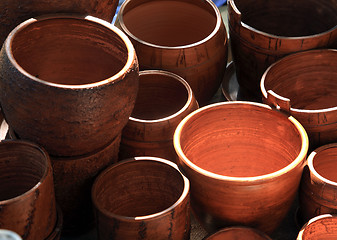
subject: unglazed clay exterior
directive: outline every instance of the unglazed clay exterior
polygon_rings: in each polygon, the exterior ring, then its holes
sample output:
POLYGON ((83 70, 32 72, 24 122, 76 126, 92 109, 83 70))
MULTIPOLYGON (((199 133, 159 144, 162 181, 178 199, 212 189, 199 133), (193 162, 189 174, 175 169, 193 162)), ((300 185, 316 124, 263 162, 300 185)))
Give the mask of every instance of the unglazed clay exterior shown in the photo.
POLYGON ((229 32, 231 42, 231 48, 239 84, 253 95, 261 98, 261 93, 259 87, 260 80, 265 70, 273 63, 289 54, 310 49, 325 48, 337 48, 337 6, 335 0, 324 1, 324 3, 314 0, 287 0, 283 1, 253 0, 228 0, 229 32))
POLYGON ((174 145, 179 158, 178 164, 191 182, 191 206, 197 217, 204 227, 210 232, 229 226, 238 225, 250 226, 268 234, 274 231, 286 215, 292 204, 297 193, 308 148, 308 139, 304 129, 293 117, 288 117, 264 104, 236 101, 238 102, 225 102, 209 105, 193 112, 189 115, 178 125, 174 137, 174 145))
POLYGON ((127 36, 115 27, 99 19, 91 17, 85 18, 67 15, 56 15, 27 20, 12 31, 2 48, 0 55, 0 102, 6 120, 20 138, 38 143, 54 156, 76 156, 94 152, 111 142, 121 131, 127 122, 134 106, 138 88, 138 64, 135 51, 127 36))
POLYGON ((264 74, 261 80, 261 90, 264 102, 273 107, 276 107, 296 118, 303 126, 308 134, 310 146, 310 149, 313 150, 325 144, 337 142, 337 50, 329 49, 313 50, 289 55, 283 58, 270 66, 264 74))
POLYGON ((267 235, 253 228, 243 227, 229 227, 221 230, 217 232, 206 238, 204 239, 207 240, 226 240, 224 239, 233 240, 272 240, 267 235))
POLYGON ((186 240, 190 239, 190 215, 189 180, 179 171, 177 165, 168 160, 154 157, 137 157, 132 159, 128 159, 117 163, 108 168, 97 177, 92 189, 92 196, 96 220, 98 240, 119 239, 124 239, 165 240, 169 239, 180 240, 186 240))
POLYGON ((0 0, 0 24, 1 28, 0 33, 0 44, 2 44, 11 30, 15 28, 17 25, 26 20, 33 17, 37 17, 41 15, 49 14, 62 13, 76 13, 86 15, 91 15, 110 22, 113 18, 118 4, 118 0, 70 0, 72 1, 64 0, 60 0, 56 1, 50 0, 27 0, 23 1, 19 0, 0 0))
POLYGON ((25 141, 17 141, 8 140, 0 142, 0 151, 1 153, 0 160, 0 223, 1 229, 6 229, 14 231, 18 234, 25 240, 47 239, 55 230, 57 221, 57 217, 52 168, 48 154, 42 149, 36 145, 25 141))
POLYGON ((311 219, 303 226, 298 235, 296 240, 330 240, 337 239, 337 215, 323 214, 311 219))
POLYGON ((177 75, 166 71, 158 70, 148 70, 146 71, 140 71, 139 82, 139 89, 134 109, 128 122, 122 132, 122 137, 119 154, 121 159, 139 156, 152 156, 159 157, 176 162, 177 156, 173 144, 173 135, 176 128, 180 121, 190 113, 198 108, 198 104, 190 87, 186 81, 177 75))
POLYGON ((213 96, 219 88, 225 72, 227 62, 228 42, 226 31, 221 15, 218 9, 211 0, 180 0, 176 1, 158 0, 126 0, 121 7, 115 24, 121 28, 129 37, 133 44, 136 50, 141 70, 156 69, 166 70, 177 74, 185 79, 191 87, 199 103, 202 105, 206 104, 213 96))

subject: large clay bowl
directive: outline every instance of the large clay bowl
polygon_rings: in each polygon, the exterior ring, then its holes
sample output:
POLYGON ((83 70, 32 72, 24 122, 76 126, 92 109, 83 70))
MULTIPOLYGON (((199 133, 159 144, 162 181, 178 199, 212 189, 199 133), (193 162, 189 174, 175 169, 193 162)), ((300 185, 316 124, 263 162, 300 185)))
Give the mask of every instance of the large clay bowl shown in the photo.
POLYGON ((300 217, 302 222, 306 222, 313 217, 326 213, 337 214, 337 202, 336 198, 337 188, 337 178, 336 174, 337 160, 337 143, 333 143, 318 148, 311 152, 307 160, 307 166, 304 170, 299 192, 300 217))
POLYGON ((305 130, 292 116, 288 117, 264 104, 237 101, 212 104, 194 111, 179 124, 174 135, 174 145, 179 158, 179 165, 191 182, 191 200, 192 208, 205 229, 211 232, 227 226, 240 225, 256 228, 269 235, 277 227, 286 215, 292 204, 298 189, 305 160, 308 149, 308 140, 305 130))
POLYGON ((118 13, 117 19, 115 24, 121 28, 128 36, 132 42, 136 50, 139 61, 140 69, 145 70, 160 69, 175 73, 182 77, 189 83, 199 103, 203 105, 209 101, 219 88, 225 72, 227 61, 228 41, 225 27, 222 20, 221 14, 215 4, 210 0, 180 0, 176 1, 154 0, 126 0, 121 7, 118 13))
POLYGON ((272 240, 267 235, 258 230, 253 228, 243 227, 237 226, 239 227, 231 227, 225 228, 217 232, 206 238, 204 239, 207 240, 227 240, 225 239, 232 240, 272 240))
POLYGON ((166 71, 157 70, 140 71, 139 82, 139 90, 133 112, 127 124, 122 132, 122 138, 120 148, 120 159, 124 159, 139 156, 152 156, 164 158, 176 162, 177 156, 173 144, 173 135, 176 128, 180 121, 190 113, 198 108, 198 104, 190 87, 184 79, 177 75, 166 71))
POLYGON ((0 0, 0 23, 1 27, 0 32, 0 45, 2 45, 7 36, 10 32, 13 29, 19 24, 24 21, 30 18, 35 17, 42 15, 56 13, 71 13, 86 14, 94 16, 110 22, 111 22, 115 13, 118 4, 118 0, 70 0, 56 0, 58 1, 50 0, 27 0, 23 1, 19 0, 0 0))
POLYGON ((190 236, 190 214, 189 181, 178 169, 177 165, 170 161, 161 158, 151 157, 137 157, 119 162, 108 168, 97 177, 92 189, 92 197, 93 201, 97 227, 98 239, 103 240, 112 239, 124 239, 165 240, 169 239, 180 240, 187 240, 190 236))
POLYGON ((323 214, 309 220, 302 228, 299 233, 297 237, 297 240, 332 240, 337 239, 337 215, 323 214))
POLYGON ((289 55, 276 62, 267 69, 261 80, 261 90, 263 97, 263 101, 272 106, 279 108, 295 117, 303 126, 308 134, 310 145, 310 149, 314 149, 320 146, 330 143, 337 142, 337 50, 327 49, 321 50, 312 50, 289 55))
POLYGON ((329 0, 322 2, 314 0, 288 0, 280 1, 258 0, 228 0, 229 26, 229 33, 231 41, 231 47, 233 58, 235 64, 237 76, 240 86, 250 92, 251 94, 261 98, 261 93, 259 87, 261 77, 267 68, 273 63, 287 55, 296 52, 320 48, 337 48, 337 5, 335 0, 329 0))
POLYGON ((49 157, 46 151, 34 144, 28 142, 22 141, 5 140, 0 143, 0 213, 0 218, 1 228, 13 231, 20 235, 25 240, 46 239, 53 232, 57 222, 57 215, 54 191, 53 175, 52 168, 49 157))
POLYGON ((138 87, 138 64, 135 51, 127 36, 114 26, 96 18, 59 15, 43 17, 36 19, 29 19, 15 28, 6 40, 1 51, 0 78, 0 100, 6 121, 21 139, 26 139, 37 143, 42 146, 51 154, 55 156, 76 156, 93 152, 105 146, 115 138, 126 124, 134 106, 138 87))

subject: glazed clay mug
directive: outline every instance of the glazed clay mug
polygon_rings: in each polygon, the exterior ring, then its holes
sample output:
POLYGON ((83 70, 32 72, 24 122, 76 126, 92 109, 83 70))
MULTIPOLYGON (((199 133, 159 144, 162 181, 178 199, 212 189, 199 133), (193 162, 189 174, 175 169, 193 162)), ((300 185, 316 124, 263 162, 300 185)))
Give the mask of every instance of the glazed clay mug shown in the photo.
POLYGON ((96 179, 92 189, 92 195, 97 226, 98 239, 102 240, 115 239, 141 239, 148 240, 152 239, 163 240, 171 239, 178 240, 187 240, 190 236, 190 228, 189 181, 178 169, 177 165, 170 161, 161 158, 151 157, 136 157, 136 158, 124 160, 109 167, 99 175, 96 179))
POLYGON ((32 143, 21 141, 5 140, 0 143, 0 150, 1 154, 0 159, 0 227, 6 229, 16 232, 25 240, 48 239, 53 233, 57 224, 57 215, 54 191, 53 177, 53 173, 49 157, 45 150, 32 143))
POLYGON ((190 87, 186 81, 176 74, 160 70, 148 70, 146 71, 140 71, 139 82, 139 89, 134 109, 127 124, 123 129, 119 155, 121 159, 139 156, 152 156, 164 158, 175 162, 177 158, 173 145, 173 135, 176 128, 180 121, 190 113, 198 108, 198 104, 190 87))
POLYGON ((157 0, 126 0, 121 7, 118 13, 117 19, 115 24, 121 28, 128 36, 132 42, 136 50, 139 61, 140 69, 145 70, 160 69, 175 73, 184 78, 190 85, 200 105, 208 103, 220 86, 225 72, 227 61, 228 41, 225 27, 219 10, 211 0, 179 0, 175 1, 157 0))

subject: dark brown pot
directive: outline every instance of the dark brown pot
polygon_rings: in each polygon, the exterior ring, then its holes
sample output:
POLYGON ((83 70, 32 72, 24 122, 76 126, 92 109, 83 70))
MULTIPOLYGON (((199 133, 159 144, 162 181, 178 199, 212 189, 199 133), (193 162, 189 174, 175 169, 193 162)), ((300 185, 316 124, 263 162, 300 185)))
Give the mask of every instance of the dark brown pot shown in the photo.
POLYGON ((330 240, 337 239, 337 217, 336 215, 324 214, 311 219, 311 220, 306 223, 302 228, 297 237, 297 240, 330 240))
POLYGON ((17 141, 7 140, 0 143, 0 150, 1 154, 0 159, 0 228, 11 230, 19 234, 25 240, 47 239, 50 234, 54 231, 57 221, 57 214, 55 200, 52 168, 48 154, 42 149, 36 145, 25 141, 17 141))
POLYGON ((98 239, 102 240, 109 239, 149 239, 163 240, 172 239, 176 240, 189 239, 190 231, 189 182, 187 178, 179 171, 176 165, 170 161, 154 157, 137 157, 135 158, 122 161, 115 164, 108 168, 96 178, 95 182, 92 189, 92 196, 95 212, 97 227, 98 239))
POLYGON ((272 240, 267 235, 258 230, 253 228, 243 227, 228 227, 230 228, 225 228, 213 234, 205 239, 206 240, 226 240, 224 239, 233 240, 272 240))
POLYGON ((325 213, 337 214, 337 202, 336 198, 337 186, 337 177, 336 173, 337 165, 337 143, 333 143, 318 148, 309 155, 307 162, 307 166, 304 170, 299 193, 299 200, 301 221, 305 222, 314 217, 325 213))
POLYGON ((134 106, 138 87, 138 64, 135 51, 127 36, 110 24, 96 18, 88 17, 84 18, 72 16, 59 15, 27 20, 12 31, 2 48, 0 58, 0 100, 6 121, 11 126, 21 139, 26 139, 37 143, 45 148, 51 154, 55 156, 76 156, 94 152, 111 142, 121 131, 127 122, 134 106))
POLYGON ((173 144, 173 135, 176 128, 180 121, 190 113, 198 108, 198 104, 190 87, 184 79, 177 75, 166 71, 158 70, 140 71, 139 82, 139 90, 133 112, 125 128, 123 129, 120 150, 120 159, 124 159, 139 156, 152 156, 159 157, 170 160, 174 162, 178 159, 173 144))
POLYGON ((175 73, 184 78, 190 85, 199 103, 203 105, 209 101, 219 88, 225 72, 227 61, 227 50, 228 41, 225 27, 219 10, 211 0, 180 0, 176 1, 148 0, 126 0, 121 7, 117 16, 116 25, 120 27, 128 36, 131 40, 136 50, 141 70, 152 69, 160 69, 175 73))
POLYGON ((279 108, 295 117, 303 126, 306 130, 308 134, 310 145, 310 149, 314 149, 320 146, 330 143, 337 142, 337 50, 325 49, 323 50, 312 50, 289 55, 278 61, 269 67, 264 74, 261 80, 261 89, 263 97, 263 101, 272 106, 279 108))
POLYGON ((308 148, 308 139, 304 129, 292 116, 288 117, 266 105, 250 102, 238 102, 225 102, 209 105, 193 112, 189 115, 178 125, 174 137, 174 145, 179 157, 179 165, 191 182, 191 206, 199 220, 208 232, 213 232, 224 227, 236 225, 250 226, 269 234, 278 226, 286 215, 292 204, 297 193, 308 148))
POLYGON ((337 5, 335 0, 329 0, 322 2, 314 0, 289 0, 279 1, 257 0, 228 0, 229 24, 229 31, 231 42, 231 47, 237 75, 240 86, 255 95, 261 98, 261 93, 259 87, 260 80, 265 70, 274 62, 288 54, 301 51, 318 48, 337 48, 337 5))
POLYGON ((118 0, 70 0, 72 1, 64 0, 60 0, 56 1, 52 0, 27 0, 23 1, 19 0, 0 0, 0 24, 1 28, 0 33, 0 46, 3 42, 12 29, 22 22, 30 18, 35 17, 42 15, 56 13, 74 13, 91 15, 102 19, 111 22, 115 13, 118 4, 118 0))

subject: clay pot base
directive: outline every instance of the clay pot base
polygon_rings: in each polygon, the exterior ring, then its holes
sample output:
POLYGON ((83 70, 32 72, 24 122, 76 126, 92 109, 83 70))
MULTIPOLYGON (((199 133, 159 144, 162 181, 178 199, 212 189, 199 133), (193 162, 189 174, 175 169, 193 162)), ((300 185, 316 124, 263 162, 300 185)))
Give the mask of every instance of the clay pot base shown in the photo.
POLYGON ((57 203, 56 205, 57 215, 57 219, 54 230, 51 233, 45 240, 59 240, 61 236, 63 225, 63 216, 62 211, 59 205, 57 203))

